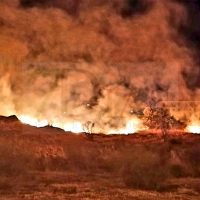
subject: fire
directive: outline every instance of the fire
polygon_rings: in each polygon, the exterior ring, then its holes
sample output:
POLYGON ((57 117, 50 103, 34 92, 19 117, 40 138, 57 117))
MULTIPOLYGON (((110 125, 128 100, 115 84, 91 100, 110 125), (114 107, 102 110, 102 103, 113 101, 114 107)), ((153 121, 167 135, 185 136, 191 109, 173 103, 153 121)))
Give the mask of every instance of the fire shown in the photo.
POLYGON ((122 128, 114 130, 111 130, 107 133, 110 134, 132 134, 136 132, 137 131, 142 129, 140 126, 139 128, 140 124, 139 120, 133 119, 135 120, 132 120, 128 121, 125 128, 122 128))
MULTIPOLYGON (((80 133, 85 131, 82 128, 82 123, 78 122, 68 123, 62 124, 64 123, 55 122, 53 124, 52 122, 52 127, 55 127, 60 128, 66 131, 70 131, 74 133, 80 133)), ((37 127, 44 127, 50 124, 48 121, 49 120, 39 120, 35 118, 34 118, 26 115, 22 115, 18 117, 19 119, 22 123, 37 127)))
POLYGON ((192 133, 195 133, 200 134, 200 125, 191 125, 187 127, 187 130, 192 133))
POLYGON ((48 121, 47 120, 43 120, 39 121, 39 120, 35 118, 31 118, 30 116, 25 115, 21 115, 20 117, 19 115, 19 120, 23 123, 28 124, 32 126, 41 127, 47 126, 48 125, 48 121))
MULTIPOLYGON (((132 134, 138 131, 144 130, 148 129, 140 124, 142 124, 139 119, 132 119, 127 122, 125 127, 124 128, 120 128, 112 129, 107 131, 108 134, 132 134)), ((55 122, 50 125, 53 127, 55 127, 63 129, 65 131, 69 131, 75 133, 79 133, 86 132, 83 127, 83 123, 79 122, 69 122, 65 123, 61 122, 55 122)), ((27 115, 20 115, 18 117, 21 122, 32 126, 39 127, 44 127, 50 124, 48 120, 44 119, 42 120, 36 119, 38 118, 31 117, 27 115)), ((194 123, 194 121, 192 124, 187 126, 186 131, 193 133, 195 133, 200 134, 200 126, 198 123, 194 123)))
POLYGON ((65 131, 70 131, 74 133, 78 133, 85 132, 82 127, 82 123, 78 122, 68 123, 63 124, 61 123, 56 123, 58 122, 52 124, 53 127, 57 127, 63 129, 65 131))
MULTIPOLYGON (((143 129, 140 127, 141 125, 140 121, 136 119, 135 119, 133 120, 128 121, 125 127, 126 128, 121 128, 110 130, 106 133, 111 134, 132 134, 139 130, 143 129)), ((61 122, 54 122, 50 125, 53 127, 55 127, 63 129, 65 131, 69 131, 74 133, 78 133, 85 132, 87 131, 83 129, 83 124, 80 122, 69 122, 65 123, 61 122)), ((18 118, 22 123, 37 127, 42 127, 46 126, 50 124, 48 121, 49 120, 42 119, 44 120, 38 120, 37 118, 31 117, 27 115, 20 115, 18 118)))

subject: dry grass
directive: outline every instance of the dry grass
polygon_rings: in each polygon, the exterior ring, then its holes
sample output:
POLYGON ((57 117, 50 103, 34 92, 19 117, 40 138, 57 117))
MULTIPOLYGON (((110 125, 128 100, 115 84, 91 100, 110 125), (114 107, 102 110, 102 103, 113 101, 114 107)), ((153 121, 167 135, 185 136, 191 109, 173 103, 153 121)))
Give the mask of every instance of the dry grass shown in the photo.
MULTIPOLYGON (((14 194, 15 198, 17 193, 31 195, 36 192, 46 192, 53 197, 61 195, 70 195, 75 198, 93 198, 106 199, 106 195, 109 195, 109 199, 117 198, 117 194, 123 199, 131 199, 133 194, 127 192, 133 188, 137 191, 144 190, 150 193, 165 191, 166 192, 160 195, 164 198, 168 191, 174 194, 179 191, 190 191, 189 196, 199 192, 198 187, 199 182, 188 186, 182 184, 173 183, 172 180, 187 180, 186 182, 193 177, 198 180, 200 167, 199 156, 198 136, 183 135, 183 137, 172 136, 170 140, 163 142, 162 138, 152 134, 144 137, 144 133, 126 136, 109 136, 95 135, 92 140, 83 134, 78 135, 67 133, 63 134, 60 130, 49 128, 37 129, 33 127, 23 126, 24 133, 18 134, 14 134, 6 130, 1 130, 0 139, 0 154, 1 158, 0 165, 0 174, 1 178, 0 185, 2 195, 14 194)), ((162 198, 158 195, 157 199, 162 198)))
POLYGON ((190 149, 189 148, 187 152, 188 156, 187 154, 188 158, 188 162, 191 163, 192 168, 194 171, 193 170, 193 175, 197 177, 200 177, 200 145, 198 143, 194 144, 190 149))
POLYGON ((0 164, 0 193, 9 192, 7 193, 14 192, 15 192, 21 189, 20 188, 27 184, 30 180, 31 182, 31 186, 35 184, 36 184, 35 179, 36 177, 32 176, 30 173, 32 169, 32 165, 33 161, 32 158, 25 154, 22 149, 18 149, 13 142, 14 141, 4 141, 4 143, 0 143, 0 159, 1 157, 0 164))
POLYGON ((163 164, 159 154, 155 152, 150 151, 146 149, 143 146, 138 148, 129 152, 124 160, 125 161, 124 163, 122 176, 126 186, 131 187, 138 189, 151 190, 159 190, 170 176, 169 171, 169 169, 165 162, 163 164))

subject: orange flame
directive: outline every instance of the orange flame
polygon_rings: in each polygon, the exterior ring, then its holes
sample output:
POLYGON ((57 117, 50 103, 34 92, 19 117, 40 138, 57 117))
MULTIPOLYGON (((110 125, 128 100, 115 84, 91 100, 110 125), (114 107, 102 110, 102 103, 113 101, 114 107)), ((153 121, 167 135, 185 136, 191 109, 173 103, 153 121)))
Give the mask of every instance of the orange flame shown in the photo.
MULTIPOLYGON (((126 124, 126 126, 125 128, 121 128, 110 130, 106 133, 111 134, 132 134, 139 130, 144 130, 144 127, 141 127, 141 123, 139 119, 131 119, 133 120, 129 120, 126 124)), ((83 129, 83 124, 80 122, 69 122, 65 123, 61 122, 53 122, 51 125, 54 127, 60 128, 64 130, 65 131, 69 131, 75 133, 87 132, 83 129)), ((28 116, 29 115, 22 115, 18 116, 19 119, 22 123, 37 127, 42 127, 46 126, 50 124, 48 121, 49 120, 42 119, 44 120, 40 120, 36 118, 28 116)))
MULTIPOLYGON (((127 122, 125 128, 119 128, 108 130, 108 134, 132 134, 138 131, 144 130, 148 129, 140 124, 142 124, 140 120, 138 119, 132 119, 127 122)), ((63 123, 59 122, 55 122, 51 124, 54 127, 60 128, 64 130, 65 131, 69 131, 74 133, 78 133, 85 132, 85 131, 81 122, 71 122, 63 123)), ((40 120, 36 118, 28 116, 29 115, 21 115, 17 117, 19 118, 19 119, 22 123, 37 127, 43 127, 48 125, 49 124, 48 120, 42 119, 44 120, 40 120)), ((188 125, 186 129, 186 131, 188 131, 192 133, 195 133, 200 134, 200 124, 196 123, 198 122, 194 122, 190 124, 192 125, 188 125)))

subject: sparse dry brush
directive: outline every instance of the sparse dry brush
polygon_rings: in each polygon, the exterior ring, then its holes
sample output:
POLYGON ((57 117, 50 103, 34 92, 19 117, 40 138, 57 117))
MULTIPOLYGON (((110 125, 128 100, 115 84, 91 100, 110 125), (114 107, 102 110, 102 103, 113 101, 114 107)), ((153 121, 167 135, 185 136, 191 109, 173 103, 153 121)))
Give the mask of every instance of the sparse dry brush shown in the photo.
MULTIPOLYGON (((96 135, 92 141, 83 135, 74 135, 62 137, 62 135, 47 139, 45 135, 38 138, 20 135, 6 138, 1 137, 0 144, 0 154, 1 158, 0 165, 0 173, 1 179, 0 183, 1 191, 15 191, 20 190, 28 181, 32 187, 39 183, 34 174, 50 172, 74 173, 82 176, 88 174, 107 174, 111 177, 117 177, 121 180, 125 187, 146 190, 155 190, 159 191, 168 189, 167 183, 171 178, 192 177, 199 177, 200 162, 199 159, 199 146, 190 144, 185 145, 183 142, 175 143, 169 141, 158 143, 143 143, 139 142, 135 143, 121 137, 99 138, 96 135), (63 157, 58 153, 53 155, 51 151, 39 156, 35 153, 37 145, 41 148, 46 148, 45 152, 53 150, 49 146, 53 147, 54 143, 54 150, 63 148, 63 157), (32 146, 30 145, 28 140, 32 141, 32 146), (22 145, 18 145, 20 139, 22 145)), ((47 174, 43 181, 45 183, 50 180, 47 174)), ((55 181, 51 180, 51 185, 55 181)))
POLYGON ((159 152, 153 151, 142 145, 141 146, 136 145, 131 148, 125 149, 124 150, 121 154, 121 159, 120 174, 126 186, 139 189, 147 189, 158 190, 162 187, 163 187, 164 182, 169 178, 169 172, 167 162, 165 163, 162 162, 161 156, 159 152))
POLYGON ((152 148, 145 145, 128 145, 123 141, 117 141, 118 146, 111 144, 103 144, 95 142, 80 141, 65 146, 65 150, 67 159, 66 165, 66 169, 71 170, 75 170, 80 173, 99 173, 101 172, 108 173, 113 176, 120 176, 126 186, 141 189, 149 189, 158 190, 162 187, 164 182, 170 177, 170 172, 169 163, 164 159, 168 156, 168 146, 161 147, 165 153, 163 155, 157 151, 156 152, 156 147, 152 148))
POLYGON ((30 174, 30 171, 32 171, 32 158, 25 154, 22 149, 17 149, 15 145, 14 145, 12 141, 2 141, 4 142, 3 144, 1 140, 0 147, 0 193, 8 191, 9 192, 13 191, 13 192, 17 190, 29 181, 30 181, 31 179, 32 183, 31 185, 35 184, 34 179, 35 177, 30 174))
POLYGON ((192 147, 188 149, 187 153, 188 163, 192 164, 191 165, 192 170, 193 168, 192 172, 192 175, 196 177, 200 177, 200 146, 198 143, 192 146, 192 147))

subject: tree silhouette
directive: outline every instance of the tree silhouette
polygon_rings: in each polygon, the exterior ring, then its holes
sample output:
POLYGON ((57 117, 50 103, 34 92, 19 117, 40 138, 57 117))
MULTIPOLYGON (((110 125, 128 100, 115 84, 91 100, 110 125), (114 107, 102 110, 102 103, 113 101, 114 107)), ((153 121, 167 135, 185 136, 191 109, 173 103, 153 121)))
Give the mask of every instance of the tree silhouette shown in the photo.
POLYGON ((172 128, 173 124, 174 118, 170 116, 170 113, 168 109, 161 108, 157 108, 153 109, 149 107, 148 107, 144 109, 144 111, 143 124, 151 129, 160 129, 162 133, 163 139, 166 140, 168 132, 172 128))

